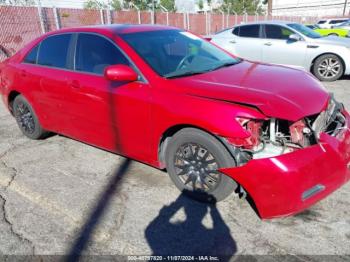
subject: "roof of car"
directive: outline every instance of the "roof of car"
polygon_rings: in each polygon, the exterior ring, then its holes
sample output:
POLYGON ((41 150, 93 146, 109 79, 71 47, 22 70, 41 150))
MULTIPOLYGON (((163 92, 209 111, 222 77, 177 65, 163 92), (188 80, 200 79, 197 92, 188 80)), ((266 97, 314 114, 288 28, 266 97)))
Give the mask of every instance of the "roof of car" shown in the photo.
POLYGON ((155 31, 161 30, 165 30, 178 29, 175 27, 161 25, 141 24, 136 25, 134 24, 111 24, 109 25, 103 25, 85 26, 81 27, 67 28, 51 32, 49 34, 65 33, 72 32, 102 32, 115 34, 119 35, 120 34, 124 34, 140 32, 155 31))
POLYGON ((268 20, 266 21, 260 21, 250 22, 242 24, 242 25, 261 24, 279 24, 277 25, 285 24, 283 25, 294 23, 296 22, 281 20, 268 20))

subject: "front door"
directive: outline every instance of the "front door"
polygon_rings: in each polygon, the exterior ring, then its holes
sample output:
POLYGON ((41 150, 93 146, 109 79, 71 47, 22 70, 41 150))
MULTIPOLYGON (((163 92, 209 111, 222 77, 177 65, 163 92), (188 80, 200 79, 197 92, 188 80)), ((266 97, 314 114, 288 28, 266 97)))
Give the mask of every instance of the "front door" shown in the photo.
POLYGON ((111 65, 122 64, 130 66, 137 70, 129 60, 120 50, 112 40, 100 35, 88 33, 79 33, 77 37, 76 44, 74 64, 74 70, 67 73, 67 84, 70 88, 71 92, 71 96, 67 98, 66 104, 69 104, 69 112, 72 129, 69 135, 77 139, 106 149, 115 152, 142 159, 149 154, 150 128, 150 86, 140 77, 139 81, 130 83, 114 81, 110 81, 104 78, 104 71, 107 66, 111 65))
POLYGON ((290 40, 289 37, 290 35, 295 33, 286 27, 278 25, 265 25, 265 38, 262 47, 262 61, 268 63, 284 65, 292 66, 297 67, 303 67, 304 65, 307 48, 307 43, 304 41, 298 41, 290 40))

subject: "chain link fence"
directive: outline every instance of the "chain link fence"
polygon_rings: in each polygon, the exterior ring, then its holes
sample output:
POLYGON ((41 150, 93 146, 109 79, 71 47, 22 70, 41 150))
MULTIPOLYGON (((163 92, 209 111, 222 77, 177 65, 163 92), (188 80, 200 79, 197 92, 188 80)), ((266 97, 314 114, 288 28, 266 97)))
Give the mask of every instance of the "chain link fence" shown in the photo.
POLYGON ((229 15, 223 12, 219 13, 203 13, 199 14, 179 13, 158 12, 154 14, 149 11, 128 10, 124 11, 97 10, 61 8, 24 7, 18 6, 0 5, 0 61, 3 61, 7 57, 12 55, 30 41, 43 34, 50 31, 68 27, 72 27, 105 24, 149 24, 154 23, 173 26, 189 30, 200 35, 209 35, 228 27, 243 23, 255 21, 275 19, 282 20, 289 20, 297 22, 310 23, 317 21, 317 17, 296 17, 286 16, 272 17, 253 15, 229 15))

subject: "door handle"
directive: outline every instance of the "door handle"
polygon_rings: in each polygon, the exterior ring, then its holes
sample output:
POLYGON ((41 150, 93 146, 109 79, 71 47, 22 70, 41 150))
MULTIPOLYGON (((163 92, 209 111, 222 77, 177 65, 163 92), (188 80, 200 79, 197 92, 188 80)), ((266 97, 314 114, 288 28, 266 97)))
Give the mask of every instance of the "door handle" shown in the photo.
POLYGON ((270 42, 268 42, 263 45, 267 46, 272 46, 272 43, 270 42))
POLYGON ((70 82, 69 85, 71 88, 76 88, 74 89, 80 88, 80 83, 78 82, 80 81, 74 80, 70 82))
POLYGON ((229 41, 230 43, 235 44, 237 42, 234 40, 229 41))

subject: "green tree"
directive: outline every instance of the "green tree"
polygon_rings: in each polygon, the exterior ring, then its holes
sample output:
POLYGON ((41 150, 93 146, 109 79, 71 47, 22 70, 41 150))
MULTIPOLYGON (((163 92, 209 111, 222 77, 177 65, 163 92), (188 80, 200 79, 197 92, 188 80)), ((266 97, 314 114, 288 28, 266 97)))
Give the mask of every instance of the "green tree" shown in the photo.
POLYGON ((164 7, 170 12, 176 12, 175 0, 160 0, 160 4, 164 7))
POLYGON ((115 10, 121 10, 123 7, 121 2, 119 1, 121 0, 112 0, 110 4, 112 9, 115 10))
POLYGON ((261 6, 260 5, 260 0, 223 0, 223 3, 222 8, 227 12, 228 9, 232 14, 233 9, 237 14, 241 15, 245 13, 243 12, 246 12, 250 15, 254 15, 256 11, 260 14, 263 14, 263 10, 261 6))
MULTIPOLYGON (((108 8, 108 4, 101 0, 89 0, 84 3, 84 7, 87 9, 106 9, 108 8)), ((112 10, 121 10, 122 8, 122 3, 119 1, 121 0, 111 0, 110 2, 110 6, 112 10)))
POLYGON ((204 6, 203 0, 199 0, 198 4, 198 8, 201 10, 203 10, 204 6))
POLYGON ((107 5, 103 2, 100 0, 89 0, 84 3, 84 8, 89 9, 106 9, 107 7, 107 5))

